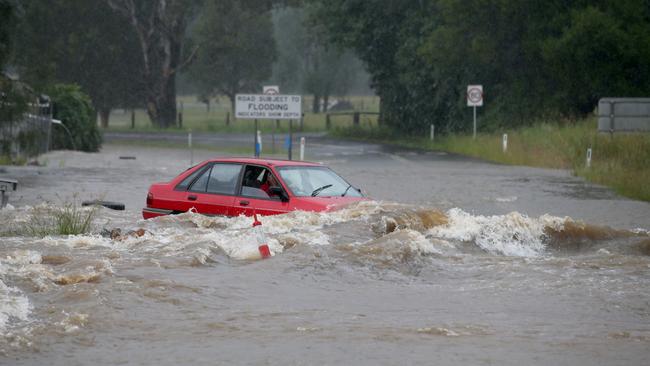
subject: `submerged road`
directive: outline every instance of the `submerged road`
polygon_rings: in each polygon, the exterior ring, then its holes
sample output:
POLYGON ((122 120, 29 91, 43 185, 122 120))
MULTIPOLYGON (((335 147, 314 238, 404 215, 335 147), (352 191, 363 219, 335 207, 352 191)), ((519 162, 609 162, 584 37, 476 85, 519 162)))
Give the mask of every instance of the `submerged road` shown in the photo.
MULTIPOLYGON (((44 166, 0 167, 0 175, 20 180, 19 190, 9 196, 12 207, 0 212, 0 365, 128 365, 226 364, 307 365, 315 364, 408 365, 646 365, 650 340, 650 204, 621 197, 606 188, 584 182, 567 171, 500 165, 438 152, 426 152, 373 144, 339 141, 319 135, 308 135, 306 159, 326 163, 375 200, 331 213, 295 213, 261 218, 275 257, 260 261, 249 218, 211 218, 196 214, 185 214, 144 221, 140 213, 150 183, 169 180, 190 166, 190 152, 184 149, 138 146, 138 141, 157 140, 156 146, 186 141, 186 135, 164 134, 152 135, 108 133, 101 153, 55 151, 38 158, 44 166), (126 211, 101 210, 89 235, 36 237, 26 228, 42 222, 43 213, 69 202, 97 198, 126 203, 126 211), (103 229, 117 234, 101 235, 103 229)), ((194 137, 202 144, 237 148, 251 139, 243 135, 205 135, 194 137)), ((223 153, 195 149, 194 163, 223 153)))
MULTIPOLYGON (((443 209, 458 207, 472 213, 484 215, 503 214, 514 211, 533 216, 548 214, 562 217, 567 216, 594 224, 631 229, 650 227, 650 204, 621 197, 605 187, 589 183, 572 175, 570 171, 501 165, 441 152, 420 151, 376 144, 334 140, 319 134, 295 134, 293 158, 298 158, 300 136, 306 136, 306 159, 326 163, 373 199, 437 207, 443 209)), ((138 210, 143 203, 147 188, 152 182, 169 180, 191 165, 189 149, 172 149, 132 146, 139 141, 155 141, 159 144, 187 142, 186 134, 170 133, 105 133, 106 144, 100 155, 66 151, 53 152, 40 158, 46 167, 5 168, 7 175, 21 180, 21 188, 10 200, 18 205, 35 204, 44 200, 53 202, 78 191, 80 201, 101 196, 106 200, 125 202, 128 210, 138 210), (136 160, 123 160, 119 157, 134 157, 136 160), (58 188, 43 190, 43 185, 58 188), (130 145, 119 145, 121 141, 130 145)), ((224 135, 202 133, 193 135, 194 143, 214 146, 216 151, 194 150, 193 163, 215 156, 232 154, 218 152, 218 148, 247 147, 252 138, 243 134, 224 135)), ((270 135, 264 135, 263 142, 265 151, 270 150, 270 135)), ((287 158, 279 143, 275 157, 287 158)))

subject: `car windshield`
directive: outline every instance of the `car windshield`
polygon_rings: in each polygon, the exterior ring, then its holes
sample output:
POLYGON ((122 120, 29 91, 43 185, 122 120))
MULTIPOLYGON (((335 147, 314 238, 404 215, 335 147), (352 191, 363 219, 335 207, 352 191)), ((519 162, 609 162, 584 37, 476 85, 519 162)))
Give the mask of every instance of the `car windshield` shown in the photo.
POLYGON ((278 169, 280 176, 295 196, 343 196, 358 197, 362 196, 357 189, 353 187, 329 168, 314 166, 297 166, 293 167, 282 167, 278 169))

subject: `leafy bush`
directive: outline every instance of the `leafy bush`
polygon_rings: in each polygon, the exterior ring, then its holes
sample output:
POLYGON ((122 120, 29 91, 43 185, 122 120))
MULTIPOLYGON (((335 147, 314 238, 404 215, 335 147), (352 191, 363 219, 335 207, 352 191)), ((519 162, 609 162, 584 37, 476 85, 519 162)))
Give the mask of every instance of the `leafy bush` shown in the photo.
POLYGON ((53 125, 52 130, 52 149, 75 149, 90 152, 97 152, 101 146, 102 140, 102 136, 96 123, 94 111, 89 97, 81 91, 80 87, 76 85, 57 84, 48 92, 54 104, 53 113, 53 118, 61 120, 70 132, 71 136, 68 136, 67 132, 61 126, 53 125))

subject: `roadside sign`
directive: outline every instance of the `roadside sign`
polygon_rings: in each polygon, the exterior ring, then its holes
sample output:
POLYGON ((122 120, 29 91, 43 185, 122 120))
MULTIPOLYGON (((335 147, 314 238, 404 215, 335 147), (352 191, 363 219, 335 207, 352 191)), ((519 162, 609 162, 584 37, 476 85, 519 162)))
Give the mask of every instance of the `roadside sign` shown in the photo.
POLYGON ((235 107, 236 111, 236 118, 245 119, 299 119, 302 114, 302 103, 300 95, 279 95, 251 94, 237 94, 235 107))
POLYGON ((467 85, 467 106, 470 107, 483 106, 483 89, 482 85, 467 85))
POLYGON ((270 95, 274 95, 279 94, 279 86, 275 85, 271 85, 267 86, 263 86, 263 94, 270 95))

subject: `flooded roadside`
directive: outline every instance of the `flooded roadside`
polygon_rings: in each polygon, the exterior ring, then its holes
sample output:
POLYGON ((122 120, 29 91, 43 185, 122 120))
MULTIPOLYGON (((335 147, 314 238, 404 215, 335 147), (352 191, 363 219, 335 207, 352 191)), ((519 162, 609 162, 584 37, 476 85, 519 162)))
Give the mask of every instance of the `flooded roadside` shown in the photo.
POLYGON ((218 363, 313 364, 354 363, 365 364, 430 363, 644 364, 650 344, 650 224, 648 204, 617 198, 607 191, 597 196, 599 187, 581 186, 588 194, 575 193, 579 182, 558 172, 505 167, 426 154, 388 153, 374 146, 338 150, 336 155, 317 155, 314 160, 323 160, 379 201, 364 202, 333 213, 298 213, 262 218, 274 258, 260 262, 248 218, 211 218, 191 213, 143 221, 138 211, 150 182, 172 178, 189 164, 182 151, 109 147, 99 156, 64 152, 51 154, 49 167, 9 168, 25 186, 10 201, 15 208, 1 211, 0 248, 0 358, 12 364, 137 364, 218 363), (36 237, 21 231, 42 203, 76 195, 96 194, 128 204, 125 212, 101 209, 89 235, 36 237), (122 154, 137 155, 136 161, 119 160, 122 154), (599 212, 590 209, 600 203, 599 212))

